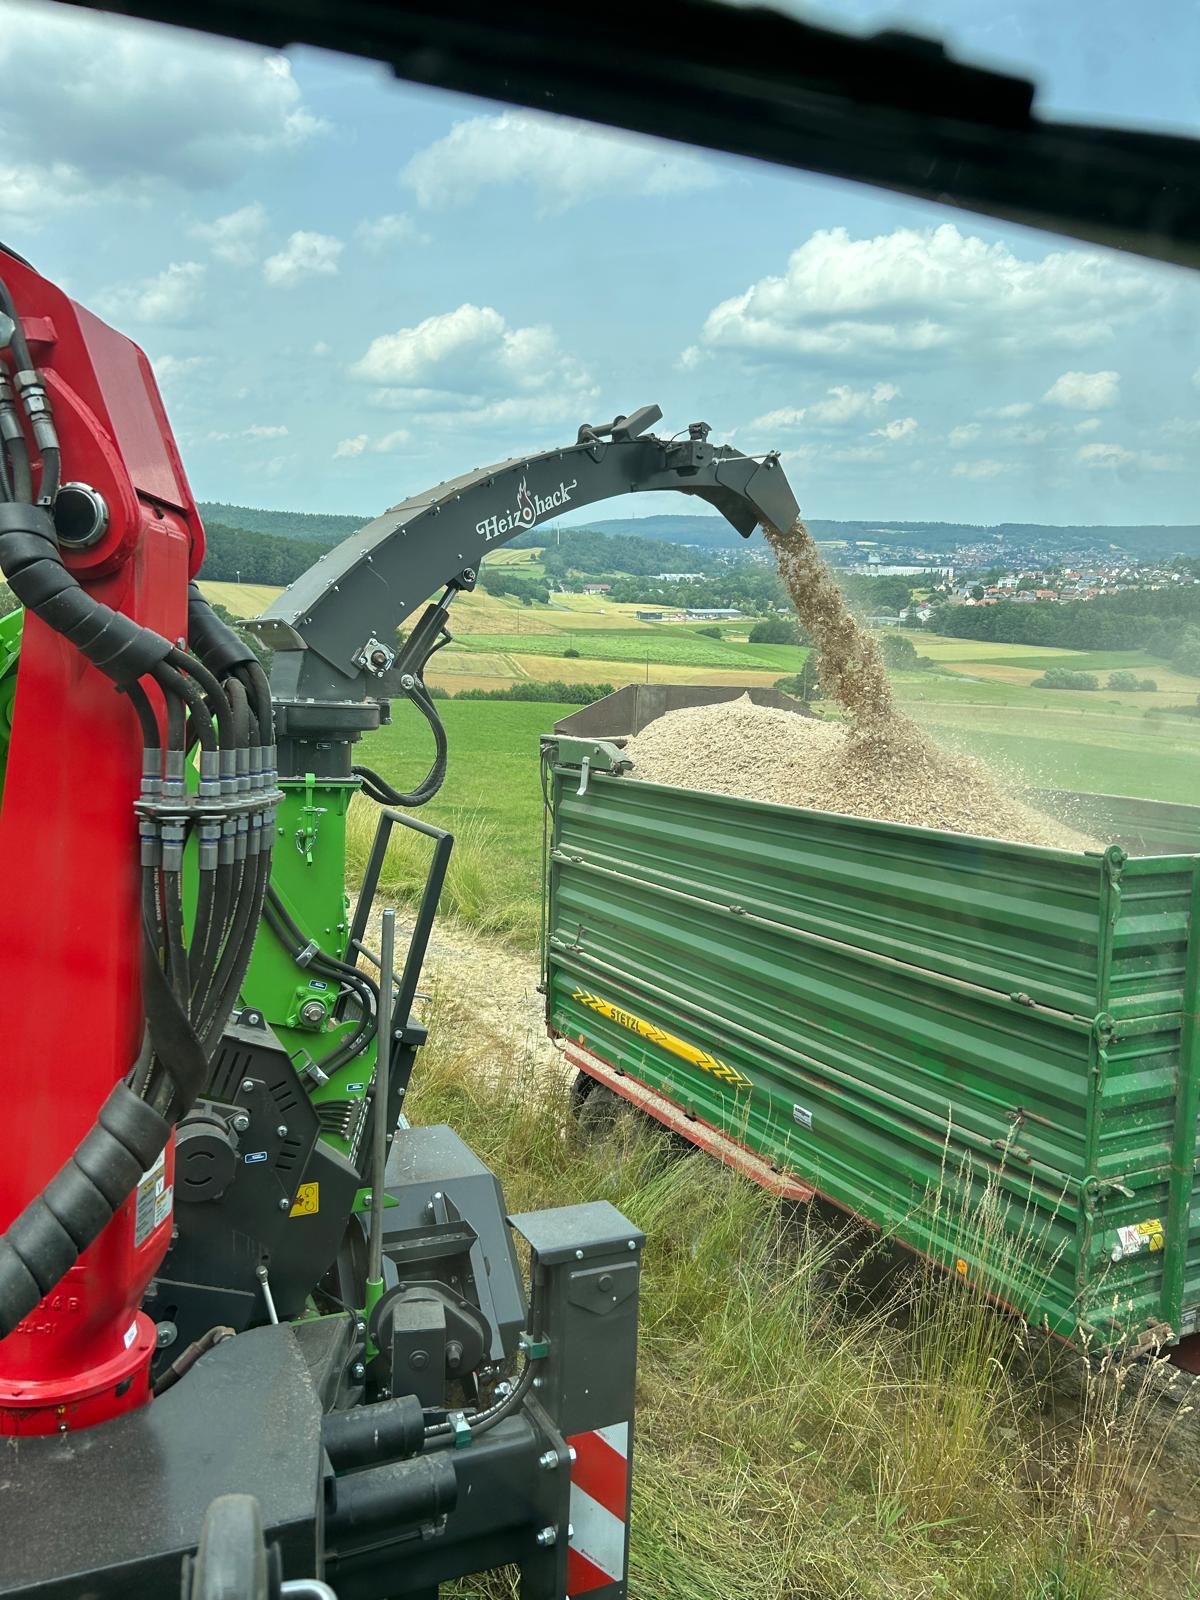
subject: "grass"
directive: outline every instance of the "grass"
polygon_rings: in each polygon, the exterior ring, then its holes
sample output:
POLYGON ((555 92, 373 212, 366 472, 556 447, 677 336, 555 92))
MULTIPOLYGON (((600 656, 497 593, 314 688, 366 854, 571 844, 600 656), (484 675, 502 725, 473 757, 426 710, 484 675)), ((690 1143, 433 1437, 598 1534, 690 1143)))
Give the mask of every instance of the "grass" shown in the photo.
POLYGON ((510 652, 551 657, 560 656, 568 649, 578 650, 582 659, 597 662, 651 662, 669 665, 770 670, 780 674, 798 671, 808 653, 807 649, 784 645, 754 645, 718 640, 698 634, 691 627, 663 624, 631 632, 615 629, 600 632, 580 627, 567 633, 530 635, 473 635, 461 642, 466 650, 510 652))
MULTIPOLYGON (((469 997, 434 990, 428 1045, 407 1106, 415 1121, 449 1121, 501 1176, 510 1210, 607 1198, 645 1232, 630 1594, 646 1600, 878 1600, 896 1595, 924 1600, 1136 1600, 1196 1594, 1194 1564, 1169 1546, 1150 1505, 1166 1435, 1141 1443, 1154 1402, 1146 1365, 1101 1371, 1074 1406, 1058 1406, 1053 1369, 1039 1343, 970 1289, 927 1268, 890 1261, 883 1243, 867 1247, 848 1225, 812 1208, 790 1209, 701 1154, 680 1155, 670 1141, 624 1112, 601 1137, 571 1116, 564 1083, 516 1059, 504 1093, 497 1095, 490 1043, 469 997)), ((984 1211, 963 1218, 976 1260, 996 1221, 984 1211)), ((463 1597, 510 1595, 505 1579, 459 1585, 463 1597)))
POLYGON ((282 591, 280 587, 275 585, 214 581, 202 581, 200 585, 202 591, 211 602, 221 604, 236 617, 247 618, 258 616, 282 591))
MULTIPOLYGON (((450 753, 447 781, 438 798, 420 811, 423 819, 455 832, 456 844, 444 906, 479 928, 510 935, 515 942, 528 946, 535 942, 539 916, 542 800, 538 766, 538 738, 575 707, 540 704, 440 701, 439 706, 447 731, 450 753)), ((393 706, 393 723, 362 740, 360 757, 400 790, 410 790, 422 779, 432 757, 430 733, 420 716, 405 702, 393 706)), ((425 846, 415 846, 407 837, 395 841, 385 878, 399 898, 410 898, 424 880, 425 846)), ((349 823, 350 876, 356 881, 365 863, 371 825, 356 806, 349 823)))

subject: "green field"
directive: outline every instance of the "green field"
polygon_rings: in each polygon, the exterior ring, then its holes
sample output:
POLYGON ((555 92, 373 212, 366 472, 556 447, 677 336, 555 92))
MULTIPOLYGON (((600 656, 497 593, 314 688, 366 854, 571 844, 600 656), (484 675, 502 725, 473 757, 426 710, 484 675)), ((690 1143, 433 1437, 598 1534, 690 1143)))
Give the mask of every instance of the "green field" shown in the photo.
MULTIPOLYGON (((488 924, 529 947, 537 940, 543 805, 539 780, 539 735, 551 731, 554 721, 576 708, 543 703, 461 702, 439 701, 449 741, 448 777, 439 797, 420 812, 423 819, 461 835, 475 860, 472 868, 480 877, 479 898, 488 908, 488 924)), ((402 790, 413 788, 425 774, 432 756, 431 739, 423 719, 406 703, 393 706, 394 723, 366 737, 358 748, 364 761, 402 790)))
POLYGON ((646 627, 640 631, 575 629, 553 634, 492 634, 474 633, 461 641, 463 649, 561 658, 569 648, 578 651, 581 658, 597 662, 650 663, 685 667, 706 666, 722 670, 742 668, 754 672, 772 671, 781 674, 798 672, 808 650, 786 645, 751 645, 706 637, 689 628, 666 624, 646 627))

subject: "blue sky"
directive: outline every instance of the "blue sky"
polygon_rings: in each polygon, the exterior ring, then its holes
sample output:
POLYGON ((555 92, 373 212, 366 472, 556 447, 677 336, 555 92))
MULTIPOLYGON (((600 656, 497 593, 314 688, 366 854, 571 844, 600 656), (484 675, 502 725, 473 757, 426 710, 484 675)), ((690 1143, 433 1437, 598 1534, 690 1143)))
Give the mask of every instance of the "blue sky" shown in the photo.
MULTIPOLYGON (((657 400, 672 430, 700 417, 745 450, 781 449, 804 510, 815 517, 1114 522, 1196 522, 1195 467, 1200 445, 1200 281, 1181 271, 861 188, 639 140, 397 83, 379 67, 301 49, 284 56, 65 8, 8 3, 0 46, 7 90, 0 111, 0 237, 142 343, 156 365, 197 497, 284 508, 370 513, 472 465, 573 439, 577 425, 657 400), (53 115, 46 116, 45 83, 56 84, 53 115)), ((1150 15, 1126 2, 910 3, 899 11, 857 1, 810 14, 861 29, 897 23, 946 37, 959 54, 1034 72, 1042 114, 1197 130, 1200 12, 1187 0, 1161 0, 1150 15)))

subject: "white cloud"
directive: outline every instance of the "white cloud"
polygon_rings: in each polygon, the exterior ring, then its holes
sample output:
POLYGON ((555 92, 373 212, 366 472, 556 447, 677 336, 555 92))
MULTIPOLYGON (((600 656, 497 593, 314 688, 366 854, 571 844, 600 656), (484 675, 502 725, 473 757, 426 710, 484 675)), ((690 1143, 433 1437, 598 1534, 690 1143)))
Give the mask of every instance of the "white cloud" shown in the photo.
POLYGON ((1100 418, 1091 417, 1072 425, 1071 432, 1077 435, 1086 435, 1099 431, 1102 425, 1100 418))
POLYGON ((1174 437, 1190 437, 1200 434, 1200 418, 1183 418, 1177 417, 1167 421, 1163 426, 1163 431, 1174 437))
POLYGON ((951 468, 952 475, 972 480, 988 480, 1012 471, 1012 464, 990 459, 980 459, 975 461, 957 461, 951 468))
POLYGON ((244 436, 255 439, 273 439, 287 436, 289 431, 288 426, 281 424, 275 425, 251 424, 243 430, 244 436))
POLYGON ((153 372, 161 389, 179 387, 187 376, 212 362, 213 357, 199 354, 183 357, 167 354, 150 357, 153 372))
POLYGON ((332 352, 332 348, 329 343, 323 340, 319 340, 314 343, 311 350, 311 354, 316 357, 321 358, 329 356, 332 352))
POLYGON ((1108 468, 1120 467, 1134 463, 1137 459, 1137 453, 1119 445, 1110 443, 1095 442, 1083 446, 1077 451, 1076 459, 1080 464, 1108 468))
POLYGON ((381 253, 392 246, 403 243, 422 245, 430 243, 429 236, 420 230, 408 214, 387 214, 374 219, 366 219, 357 225, 355 232, 356 237, 371 253, 381 253))
POLYGON ((475 117, 454 125, 448 134, 411 158, 400 176, 422 208, 431 209, 469 203, 482 192, 506 184, 528 185, 535 191, 543 214, 560 212, 577 203, 600 195, 641 196, 679 195, 710 188, 720 182, 720 174, 711 164, 669 143, 603 129, 571 120, 515 110, 475 117))
POLYGON ((796 427, 805 422, 825 427, 839 427, 866 417, 877 416, 887 404, 899 397, 901 391, 894 384, 880 382, 871 387, 857 390, 848 385, 829 387, 823 399, 803 408, 782 408, 767 413, 752 423, 751 428, 775 429, 796 427))
POLYGON ((368 443, 368 435, 360 434, 355 436, 346 438, 340 441, 333 452, 335 459, 355 457, 362 454, 368 443))
POLYGON ((405 446, 410 442, 411 436, 409 430, 401 428, 391 432, 374 442, 370 447, 374 452, 384 454, 390 453, 405 446))
POLYGON ((1118 372, 1109 370, 1096 372, 1071 371, 1062 374, 1043 395, 1043 402, 1072 410, 1094 411, 1111 408, 1119 399, 1120 378, 1118 372))
POLYGON ((0 69, 5 87, 0 121, 7 158, 16 162, 77 169, 91 184, 139 193, 163 179, 191 188, 212 187, 234 179, 252 159, 300 146, 325 126, 305 105, 286 58, 253 47, 75 9, 7 0, 0 40, 0 69), (47 85, 54 85, 52 114, 46 99, 47 85))
POLYGON ((1103 470, 1115 470, 1128 469, 1155 472, 1167 472, 1179 470, 1185 464, 1180 456, 1132 450, 1118 444, 1105 442, 1094 442, 1080 447, 1075 458, 1080 465, 1103 470))
POLYGON ((1017 256, 1006 245, 963 234, 951 223, 923 231, 905 228, 871 239, 853 240, 844 228, 817 231, 792 254, 782 275, 766 277, 715 307, 706 320, 702 337, 708 346, 738 351, 755 360, 920 358, 936 352, 943 361, 958 351, 968 357, 1024 354, 1036 349, 1083 348, 1110 338, 1116 325, 1139 315, 1166 292, 1150 273, 1115 256, 1059 251, 1031 261, 1017 256))
POLYGON ((252 264, 259 258, 261 237, 268 221, 262 203, 254 202, 217 218, 212 222, 195 224, 190 231, 193 236, 209 244, 214 256, 230 265, 245 267, 252 264))
POLYGON ((708 359, 708 353, 704 351, 697 345, 693 344, 686 347, 681 353, 676 364, 679 370, 686 371, 692 371, 708 359))
POLYGON ((1200 366, 1192 373, 1192 382, 1195 387, 1200 388, 1200 366))
POLYGON ((206 271, 204 264, 193 261, 172 262, 159 273, 136 284, 118 286, 100 296, 100 303, 111 316, 139 323, 181 324, 192 320, 202 293, 202 286, 206 271))
POLYGON ((872 430, 872 436, 894 442, 909 438, 918 430, 917 420, 911 416, 895 419, 889 422, 882 427, 872 430))
POLYGON ((417 325, 375 338, 350 374, 374 387, 372 399, 381 406, 408 411, 436 423, 457 419, 482 426, 512 422, 556 423, 575 413, 596 395, 585 371, 575 359, 560 350, 553 332, 547 325, 513 328, 497 310, 465 303, 453 311, 429 317, 417 325))
POLYGON ((951 448, 958 449, 965 447, 977 440, 982 431, 980 423, 969 423, 956 426, 950 432, 948 436, 948 442, 951 448))
POLYGON ((984 410, 978 414, 988 418, 1004 420, 1013 420, 1025 417, 1034 409, 1033 402, 1015 402, 997 408, 984 410))
POLYGON ((293 287, 310 277, 336 275, 344 245, 338 238, 316 232, 299 230, 292 233, 283 249, 263 262, 263 277, 268 284, 277 287, 293 287))

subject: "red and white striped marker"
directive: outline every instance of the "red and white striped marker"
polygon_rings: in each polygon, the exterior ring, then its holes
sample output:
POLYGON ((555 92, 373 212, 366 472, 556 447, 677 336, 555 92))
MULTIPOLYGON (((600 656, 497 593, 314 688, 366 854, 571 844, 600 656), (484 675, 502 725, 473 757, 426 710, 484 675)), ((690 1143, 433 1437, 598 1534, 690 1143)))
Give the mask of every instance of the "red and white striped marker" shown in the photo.
POLYGON ((630 1485, 629 1472, 629 1422, 623 1422, 572 1436, 566 1440, 576 1453, 571 1472, 570 1509, 571 1534, 567 1562, 567 1593, 570 1598, 615 1585, 623 1595, 627 1564, 630 1485))

